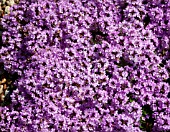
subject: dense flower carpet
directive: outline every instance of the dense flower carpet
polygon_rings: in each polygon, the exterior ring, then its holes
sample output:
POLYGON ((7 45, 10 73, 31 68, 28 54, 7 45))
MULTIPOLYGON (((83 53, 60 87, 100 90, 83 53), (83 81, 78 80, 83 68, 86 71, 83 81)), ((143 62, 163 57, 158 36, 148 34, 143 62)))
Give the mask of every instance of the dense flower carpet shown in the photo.
POLYGON ((170 0, 19 0, 2 0, 0 11, 0 106, 0 131, 5 132, 170 132, 170 0))

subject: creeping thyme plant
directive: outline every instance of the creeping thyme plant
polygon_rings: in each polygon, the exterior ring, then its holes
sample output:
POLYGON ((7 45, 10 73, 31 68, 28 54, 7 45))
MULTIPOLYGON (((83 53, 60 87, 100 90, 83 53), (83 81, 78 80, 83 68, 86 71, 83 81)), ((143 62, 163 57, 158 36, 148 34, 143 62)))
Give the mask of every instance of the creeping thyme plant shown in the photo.
POLYGON ((118 132, 139 132, 143 131, 152 132, 170 131, 170 36, 170 0, 20 0, 18 4, 13 5, 10 9, 10 15, 4 15, 0 22, 3 28, 2 41, 0 45, 0 54, 2 75, 0 84, 1 86, 0 127, 1 131, 26 132, 54 132, 59 131, 63 132, 70 131, 118 132), (5 87, 8 91, 3 90, 5 87))

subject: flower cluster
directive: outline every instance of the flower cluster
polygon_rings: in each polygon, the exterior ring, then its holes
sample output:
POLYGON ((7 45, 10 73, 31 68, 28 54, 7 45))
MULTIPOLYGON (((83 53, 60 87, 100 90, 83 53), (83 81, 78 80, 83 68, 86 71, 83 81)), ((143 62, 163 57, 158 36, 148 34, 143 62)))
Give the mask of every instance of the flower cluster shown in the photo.
POLYGON ((0 46, 0 57, 4 62, 4 68, 9 72, 16 72, 18 76, 14 83, 17 88, 11 94, 11 104, 4 107, 0 107, 0 126, 2 131, 6 131, 10 130, 17 131, 82 131, 125 131, 129 132, 148 131, 166 131, 170 130, 170 83, 169 85, 170 77, 170 49, 169 45, 170 25, 170 8, 169 10, 170 2, 165 0, 160 1, 134 0, 123 1, 115 0, 114 1, 108 0, 43 0, 20 0, 19 4, 12 6, 10 15, 5 15, 0 23, 4 29, 2 40, 4 41, 0 46))

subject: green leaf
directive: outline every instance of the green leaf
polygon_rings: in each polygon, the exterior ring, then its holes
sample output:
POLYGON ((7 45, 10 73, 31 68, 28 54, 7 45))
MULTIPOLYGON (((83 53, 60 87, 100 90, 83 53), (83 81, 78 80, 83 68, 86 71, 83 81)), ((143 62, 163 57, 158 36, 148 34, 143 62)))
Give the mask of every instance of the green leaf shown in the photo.
POLYGON ((134 100, 132 98, 129 99, 129 100, 131 104, 134 100))
POLYGON ((143 110, 142 113, 142 115, 147 115, 147 112, 143 110))
POLYGON ((144 105, 142 108, 142 114, 144 115, 148 115, 146 114, 151 115, 152 115, 153 111, 151 109, 149 105, 144 105))

